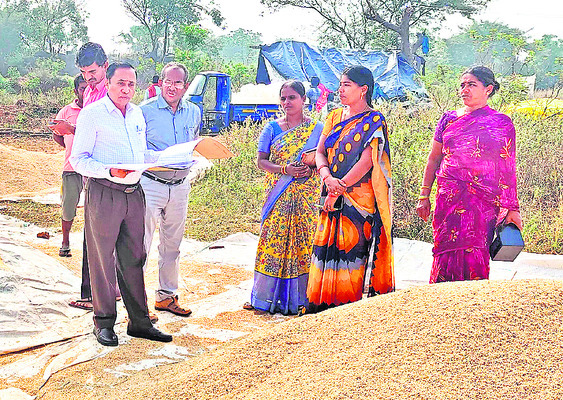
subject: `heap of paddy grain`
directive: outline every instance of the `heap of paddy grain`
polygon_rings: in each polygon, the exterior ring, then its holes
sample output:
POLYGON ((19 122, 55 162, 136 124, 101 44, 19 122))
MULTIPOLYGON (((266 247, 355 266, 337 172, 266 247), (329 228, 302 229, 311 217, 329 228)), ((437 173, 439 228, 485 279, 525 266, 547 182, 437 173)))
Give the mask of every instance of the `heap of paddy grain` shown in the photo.
POLYGON ((61 172, 64 159, 64 151, 54 154, 49 154, 42 152, 30 151, 0 144, 0 175, 3 177, 0 180, 0 197, 18 194, 27 194, 45 190, 51 188, 60 186, 61 178, 61 172))
POLYGON ((230 343, 203 357, 196 358, 176 366, 166 366, 152 383, 146 379, 134 388, 140 396, 156 393, 165 398, 216 399, 473 399, 563 399, 563 328, 563 286, 558 281, 479 281, 440 284, 419 287, 372 298, 317 314, 294 319, 230 343))

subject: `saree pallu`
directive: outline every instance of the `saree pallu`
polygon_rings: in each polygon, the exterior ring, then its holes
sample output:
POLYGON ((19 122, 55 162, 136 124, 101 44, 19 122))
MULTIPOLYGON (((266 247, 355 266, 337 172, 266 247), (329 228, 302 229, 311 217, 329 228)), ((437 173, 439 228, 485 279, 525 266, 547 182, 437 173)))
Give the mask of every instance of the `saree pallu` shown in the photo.
MULTIPOLYGON (((279 312, 286 314, 297 314, 300 307, 307 305, 306 291, 311 254, 312 238, 317 219, 315 204, 320 194, 320 183, 316 170, 310 178, 295 179, 287 175, 266 173, 266 200, 262 214, 262 223, 256 258, 253 287, 251 297, 251 303, 254 308, 274 313, 279 312)), ((283 165, 300 159, 302 152, 316 147, 323 124, 315 123, 305 124, 291 130, 282 132, 278 125, 274 123, 279 131, 273 139, 270 148, 270 161, 279 165, 283 165)))
MULTIPOLYGON (((321 211, 314 239, 307 294, 309 303, 308 312, 316 312, 331 307, 360 300, 364 291, 370 296, 386 293, 394 290, 394 281, 391 234, 391 179, 390 156, 385 118, 377 111, 363 113, 341 122, 343 109, 330 113, 323 134, 327 134, 326 145, 329 167, 334 177, 343 178, 358 161, 365 148, 370 147, 373 166, 359 181, 347 188, 342 197, 342 209, 330 212, 321 211)), ((322 194, 327 195, 326 186, 322 188, 322 194)))
POLYGON ((510 118, 487 107, 483 107, 459 118, 454 112, 446 113, 438 125, 443 127, 437 130, 438 141, 442 141, 443 160, 437 173, 437 195, 433 223, 434 245, 433 251, 434 259, 429 283, 463 280, 489 279, 489 249, 499 214, 512 210, 518 210, 518 201, 516 191, 515 146, 515 130, 510 118))

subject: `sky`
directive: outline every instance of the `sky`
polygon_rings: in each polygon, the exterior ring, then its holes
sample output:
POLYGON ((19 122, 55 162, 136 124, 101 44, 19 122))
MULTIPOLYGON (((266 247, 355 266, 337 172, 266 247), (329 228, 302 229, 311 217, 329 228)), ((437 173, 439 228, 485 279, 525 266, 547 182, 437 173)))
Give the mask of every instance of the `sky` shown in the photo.
MULTIPOLYGON (((264 45, 282 39, 293 39, 315 44, 315 28, 321 21, 314 12, 291 8, 272 13, 257 0, 214 0, 225 18, 226 30, 214 29, 216 35, 240 28, 261 32, 264 45)), ((479 15, 477 19, 503 23, 526 32, 533 38, 539 38, 545 34, 552 34, 563 38, 563 2, 559 0, 491 0, 486 10, 479 15)), ((112 0, 85 1, 85 7, 90 15, 87 21, 90 40, 100 43, 109 51, 117 51, 124 50, 115 37, 121 32, 127 30, 136 22, 126 15, 120 1, 112 0)), ((450 16, 439 35, 446 38, 458 32, 460 25, 468 25, 470 21, 460 16, 450 16)), ((210 23, 205 27, 212 28, 210 23)))

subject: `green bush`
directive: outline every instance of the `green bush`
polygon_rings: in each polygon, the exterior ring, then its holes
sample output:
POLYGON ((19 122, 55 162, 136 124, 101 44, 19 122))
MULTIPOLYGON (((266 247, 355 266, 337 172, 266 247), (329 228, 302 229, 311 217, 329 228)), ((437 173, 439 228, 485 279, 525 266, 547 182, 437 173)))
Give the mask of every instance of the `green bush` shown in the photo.
MULTIPOLYGON (((195 184, 191 194, 188 221, 188 235, 198 239, 213 240, 241 230, 259 233, 260 213, 263 202, 263 174, 255 165, 257 140, 262 124, 247 124, 229 129, 220 139, 236 154, 235 158, 217 161, 214 167, 201 182, 195 184)), ((563 119, 548 118, 541 120, 515 116, 514 121, 517 132, 517 152, 519 197, 525 226, 523 233, 526 243, 526 252, 563 254, 563 151, 563 119)), ((388 122, 392 155, 394 236, 432 242, 431 222, 424 222, 416 215, 416 206, 423 173, 435 126, 442 113, 438 108, 411 110, 404 109, 401 105, 383 105, 382 110, 388 122)), ((452 103, 450 108, 458 108, 460 104, 452 103)))
POLYGON ((214 160, 214 166, 201 181, 195 184, 190 195, 187 224, 187 235, 193 238, 206 241, 215 240, 240 231, 247 231, 258 234, 260 224, 260 213, 264 199, 264 185, 263 181, 264 173, 256 167, 257 138, 264 124, 255 124, 248 121, 242 125, 234 125, 222 135, 218 139, 222 142, 236 155, 232 159, 214 160))

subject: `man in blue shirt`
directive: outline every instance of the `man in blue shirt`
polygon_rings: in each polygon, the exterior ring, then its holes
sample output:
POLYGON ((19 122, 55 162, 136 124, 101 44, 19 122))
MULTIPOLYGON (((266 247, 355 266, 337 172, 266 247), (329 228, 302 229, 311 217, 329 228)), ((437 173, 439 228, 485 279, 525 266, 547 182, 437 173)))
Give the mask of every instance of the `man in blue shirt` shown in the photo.
MULTIPOLYGON (((159 255, 158 265, 159 271, 159 284, 155 297, 155 309, 166 311, 182 316, 190 316, 191 310, 180 305, 178 301, 179 264, 180 246, 184 233, 190 184, 187 178, 190 169, 165 171, 144 171, 141 182, 145 194, 146 202, 145 229, 145 249, 149 252, 157 223, 159 223, 160 242, 158 247, 159 255)), ((184 65, 177 63, 168 63, 161 72, 162 93, 140 105, 147 125, 146 131, 147 149, 161 151, 172 145, 187 142, 197 139, 201 120, 200 110, 196 105, 183 99, 188 86, 188 71, 184 65)))
POLYGON ((311 85, 311 87, 307 90, 306 95, 307 96, 309 100, 313 110, 315 110, 316 106, 316 104, 322 93, 321 89, 318 87, 320 83, 320 79, 316 76, 312 76, 310 81, 311 85))

